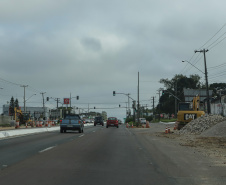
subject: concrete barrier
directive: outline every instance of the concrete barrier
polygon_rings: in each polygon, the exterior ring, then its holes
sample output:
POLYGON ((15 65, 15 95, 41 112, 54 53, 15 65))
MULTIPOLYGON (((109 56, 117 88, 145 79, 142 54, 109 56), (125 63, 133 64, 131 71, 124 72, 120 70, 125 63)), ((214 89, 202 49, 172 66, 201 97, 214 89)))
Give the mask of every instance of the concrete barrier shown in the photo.
POLYGON ((0 115, 0 125, 3 124, 10 124, 10 122, 12 119, 12 117, 10 116, 0 115))
MULTIPOLYGON (((12 137, 22 135, 26 135, 40 133, 46 132, 59 131, 60 133, 60 128, 59 126, 56 126, 52 127, 43 127, 33 128, 25 129, 27 128, 22 129, 8 130, 4 131, 0 131, 0 139, 3 138, 12 137)), ((84 124, 84 128, 85 127, 93 126, 93 124, 84 124)))
POLYGON ((1 131, 0 134, 0 138, 4 138, 5 136, 1 131))
POLYGON ((53 128, 47 128, 49 129, 45 128, 29 129, 10 130, 4 131, 0 131, 0 138, 12 137, 14 136, 25 135, 38 133, 49 132, 59 130, 61 129, 59 127, 55 127, 53 128))

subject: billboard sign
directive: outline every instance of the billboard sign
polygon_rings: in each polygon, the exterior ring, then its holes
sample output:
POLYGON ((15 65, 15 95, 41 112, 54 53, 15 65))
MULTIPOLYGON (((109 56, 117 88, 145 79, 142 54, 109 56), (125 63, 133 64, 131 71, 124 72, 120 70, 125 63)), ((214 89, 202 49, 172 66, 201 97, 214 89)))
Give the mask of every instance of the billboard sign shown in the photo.
POLYGON ((64 98, 64 104, 69 104, 70 103, 70 99, 68 98, 64 98))

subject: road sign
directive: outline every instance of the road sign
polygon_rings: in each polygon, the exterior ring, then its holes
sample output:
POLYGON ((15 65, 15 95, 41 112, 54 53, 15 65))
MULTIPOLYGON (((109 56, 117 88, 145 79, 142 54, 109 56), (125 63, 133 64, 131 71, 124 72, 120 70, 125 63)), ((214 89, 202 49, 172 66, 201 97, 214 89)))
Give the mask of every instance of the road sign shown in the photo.
POLYGON ((64 98, 64 104, 69 104, 70 103, 70 99, 68 98, 64 98))

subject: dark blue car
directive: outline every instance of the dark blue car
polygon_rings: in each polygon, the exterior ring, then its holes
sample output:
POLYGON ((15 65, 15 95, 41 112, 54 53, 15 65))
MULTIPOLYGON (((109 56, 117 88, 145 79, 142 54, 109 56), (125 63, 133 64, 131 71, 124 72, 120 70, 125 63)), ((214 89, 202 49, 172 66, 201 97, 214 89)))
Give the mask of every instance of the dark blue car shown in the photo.
POLYGON ((69 114, 67 115, 66 115, 64 119, 61 121, 60 126, 60 132, 62 133, 67 131, 68 130, 78 130, 80 134, 81 132, 82 134, 84 127, 83 121, 78 114, 69 114))

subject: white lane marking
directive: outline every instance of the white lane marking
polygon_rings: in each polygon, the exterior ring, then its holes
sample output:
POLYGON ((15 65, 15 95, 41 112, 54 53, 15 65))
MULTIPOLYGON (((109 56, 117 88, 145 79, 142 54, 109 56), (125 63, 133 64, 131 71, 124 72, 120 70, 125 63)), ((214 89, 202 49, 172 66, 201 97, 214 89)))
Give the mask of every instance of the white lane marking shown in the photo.
POLYGON ((49 147, 43 150, 39 151, 39 153, 41 153, 52 149, 56 147, 57 146, 51 146, 53 147, 49 147))
POLYGON ((95 132, 97 131, 92 131, 95 132))
POLYGON ((83 137, 85 135, 83 134, 78 137, 83 137))

